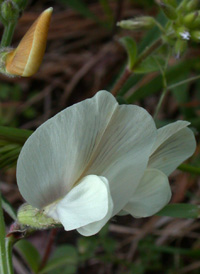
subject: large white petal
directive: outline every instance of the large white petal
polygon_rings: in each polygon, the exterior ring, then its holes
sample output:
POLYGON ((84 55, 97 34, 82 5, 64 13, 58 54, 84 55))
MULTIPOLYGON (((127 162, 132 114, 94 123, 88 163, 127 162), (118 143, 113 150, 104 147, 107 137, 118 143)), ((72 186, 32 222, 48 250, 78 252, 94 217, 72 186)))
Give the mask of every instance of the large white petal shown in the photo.
POLYGON ((167 176, 159 170, 153 169, 147 169, 131 200, 129 202, 123 209, 130 214, 135 217, 145 217, 152 216, 164 207, 169 201, 171 197, 171 192, 167 176))
POLYGON ((147 112, 147 111, 140 107, 131 105, 121 105, 116 109, 108 126, 94 155, 86 173, 87 174, 95 174, 103 176, 107 178, 110 184, 111 193, 114 204, 113 216, 120 211, 132 196, 137 186, 145 171, 151 150, 156 137, 157 131, 153 119, 147 112))
POLYGON ((171 173, 185 160, 191 156, 194 152, 196 147, 196 143, 193 132, 188 128, 187 129, 188 122, 183 122, 179 121, 168 125, 158 130, 158 136, 153 149, 151 157, 150 156, 148 167, 153 168, 159 169, 167 175, 171 173))
MULTIPOLYGON (((49 216, 58 221, 62 223, 66 231, 73 230, 106 218, 109 213, 112 212, 113 205, 112 200, 110 193, 108 180, 106 178, 93 175, 88 175, 81 180, 78 185, 73 188, 65 197, 56 203, 45 208, 45 213, 49 216)), ((98 231, 90 229, 88 236, 95 234, 98 231)))
POLYGON ((72 188, 73 184, 86 175, 93 174, 106 177, 111 185, 111 194, 116 205, 113 215, 118 212, 126 203, 130 198, 143 174, 146 167, 152 146, 155 140, 156 130, 154 122, 151 116, 142 108, 135 106, 119 106, 113 96, 106 91, 102 91, 97 93, 92 99, 86 100, 67 109, 58 114, 38 128, 28 140, 25 144, 19 158, 17 168, 17 179, 20 191, 25 199, 33 206, 40 208, 52 203, 64 195, 72 188))
POLYGON ((64 196, 72 187, 72 186, 80 177, 88 163, 94 151, 106 129, 114 112, 118 105, 114 97, 106 91, 100 91, 93 98, 74 105, 62 111, 46 122, 37 129, 26 142, 20 154, 17 165, 17 180, 20 191, 26 201, 34 207, 41 208, 64 196))

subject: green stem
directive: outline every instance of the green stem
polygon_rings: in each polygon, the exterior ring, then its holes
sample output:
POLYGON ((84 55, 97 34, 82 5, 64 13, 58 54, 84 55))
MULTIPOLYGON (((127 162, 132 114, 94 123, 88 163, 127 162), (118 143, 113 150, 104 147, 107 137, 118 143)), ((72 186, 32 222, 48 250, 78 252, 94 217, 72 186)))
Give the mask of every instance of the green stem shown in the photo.
POLYGON ((5 47, 10 46, 14 32, 16 25, 17 22, 15 21, 13 22, 9 22, 5 25, 3 34, 1 42, 1 47, 5 47))
POLYGON ((198 175, 200 175, 200 168, 190 165, 186 164, 181 164, 178 168, 179 170, 187 172, 198 175))
POLYGON ((196 76, 195 76, 179 82, 171 85, 169 87, 168 85, 168 89, 172 89, 184 84, 194 81, 200 79, 200 75, 196 76))
POLYGON ((5 242, 5 234, 6 236, 5 224, 3 214, 2 204, 1 199, 1 192, 0 195, 0 273, 2 274, 6 274, 8 273, 7 268, 7 262, 6 258, 7 258, 5 242))
POLYGON ((158 104, 157 104, 155 112, 153 117, 155 121, 155 119, 156 119, 158 114, 160 110, 166 95, 168 90, 166 86, 165 88, 164 86, 163 91, 159 100, 158 104))
POLYGON ((7 259, 6 263, 7 261, 7 266, 8 272, 6 273, 10 274, 14 274, 13 268, 12 257, 12 249, 13 245, 16 241, 14 237, 12 236, 10 236, 6 238, 6 247, 7 259))
POLYGON ((162 94, 160 98, 157 106, 155 112, 154 116, 154 120, 156 119, 159 111, 161 107, 168 90, 172 89, 187 83, 200 79, 200 75, 194 77, 192 77, 185 80, 179 82, 175 84, 173 84, 167 87, 166 79, 164 77, 164 88, 162 94))
POLYGON ((163 42, 162 38, 159 38, 150 46, 146 48, 138 58, 135 63, 131 70, 130 70, 127 68, 125 69, 123 73, 119 79, 116 83, 111 91, 111 92, 115 97, 119 91, 128 79, 133 73, 136 68, 150 55, 163 44, 163 42))
MULTIPOLYGON (((162 71, 164 70, 160 67, 161 72, 163 79, 163 90, 161 96, 157 105, 156 108, 154 115, 154 120, 156 119, 162 105, 168 90, 167 86, 167 82, 165 74, 165 71, 162 71)), ((157 65, 161 66, 159 64, 157 65)))

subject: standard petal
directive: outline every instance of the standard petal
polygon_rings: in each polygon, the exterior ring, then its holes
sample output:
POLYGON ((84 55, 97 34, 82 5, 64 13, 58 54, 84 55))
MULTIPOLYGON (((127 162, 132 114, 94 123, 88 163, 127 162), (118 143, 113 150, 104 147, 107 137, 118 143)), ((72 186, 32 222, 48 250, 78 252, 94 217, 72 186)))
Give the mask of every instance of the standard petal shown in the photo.
POLYGON ((39 127, 26 142, 20 154, 17 165, 17 180, 20 192, 28 203, 35 207, 40 208, 52 203, 65 195, 72 187, 75 182, 79 179, 85 168, 88 164, 95 149, 98 145, 111 119, 114 112, 118 105, 114 97, 106 91, 99 91, 93 98, 74 105, 62 111, 39 127))
MULTIPOLYGON (((77 229, 100 220, 105 219, 109 212, 112 212, 113 205, 112 200, 110 193, 108 179, 94 175, 88 175, 81 180, 65 197, 56 203, 51 206, 51 205, 44 209, 46 214, 56 220, 62 223, 66 231, 77 229)), ((96 230, 95 231, 91 228, 87 236, 95 234, 96 230)))
POLYGON ((171 197, 171 190, 169 184, 168 179, 166 175, 160 171, 155 169, 147 169, 133 197, 129 202, 123 209, 135 218, 152 216, 164 207, 169 201, 171 197))
POLYGON ((182 162, 191 156, 194 152, 196 147, 196 143, 194 135, 192 131, 188 127, 187 129, 188 122, 183 122, 179 121, 168 125, 158 130, 158 136, 156 141, 151 155, 149 160, 148 167, 151 168, 155 168, 160 170, 166 174, 167 176, 173 172, 182 162))
POLYGON ((109 124, 101 140, 101 141, 92 158, 86 174, 94 174, 103 176, 107 178, 110 184, 111 193, 114 204, 113 216, 120 211, 131 198, 137 186, 145 171, 153 145, 155 141, 157 132, 154 122, 152 118, 147 111, 140 107, 131 105, 120 105, 115 111, 109 124))

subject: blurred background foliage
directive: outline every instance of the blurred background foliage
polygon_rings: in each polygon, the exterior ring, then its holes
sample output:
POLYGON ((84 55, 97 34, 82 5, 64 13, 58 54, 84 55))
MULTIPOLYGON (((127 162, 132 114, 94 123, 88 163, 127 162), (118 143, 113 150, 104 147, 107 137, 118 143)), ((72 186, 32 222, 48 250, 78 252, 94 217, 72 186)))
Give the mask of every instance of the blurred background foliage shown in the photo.
MULTIPOLYGON (((0 126, 5 136, 10 136, 9 140, 0 138, 0 175, 2 193, 16 210, 23 201, 16 186, 15 167, 18 153, 26 139, 39 125, 64 108, 91 96, 101 89, 111 89, 125 67, 126 61, 126 53, 120 42, 121 37, 130 36, 137 42, 139 53, 159 37, 161 31, 156 27, 147 31, 137 31, 123 30, 115 26, 116 22, 122 20, 144 15, 149 15, 156 18, 164 27, 167 19, 153 0, 84 0, 58 0, 56 1, 30 1, 17 26, 12 45, 16 46, 19 41, 38 14, 47 7, 53 6, 54 11, 49 33, 47 49, 42 65, 38 73, 30 78, 8 78, 0 75, 0 126), (21 128, 23 132, 12 129, 6 132, 5 126, 21 128)), ((43 268, 38 268, 44 258, 48 236, 49 231, 38 232, 30 237, 30 242, 26 240, 19 241, 14 248, 14 266, 17 274, 36 273, 65 274, 82 273, 134 274, 155 273, 178 274, 187 273, 200 274, 200 225, 198 220, 156 216, 138 220, 128 216, 114 218, 97 236, 84 238, 74 231, 66 233, 61 229, 57 229, 51 256, 43 268)), ((161 110, 156 120, 158 127, 179 119, 190 121, 197 138, 197 152, 189 163, 195 167, 199 167, 200 161, 199 153, 200 107, 200 79, 176 86, 177 82, 200 75, 200 48, 198 43, 190 42, 188 50, 179 58, 173 52, 167 60, 168 66, 165 74, 167 83, 169 88, 161 110)), ((152 56, 147 65, 137 74, 132 75, 120 91, 118 98, 119 102, 139 104, 153 114, 163 88, 163 76, 152 56)), ((200 204, 199 176, 190 173, 175 171, 170 178, 173 194, 172 202, 177 203, 190 203, 196 205, 200 204)), ((7 214, 6 221, 9 226, 12 220, 7 214)), ((163 59, 163 51, 158 52, 163 59)), ((0 25, 0 31, 4 30, 0 25)))

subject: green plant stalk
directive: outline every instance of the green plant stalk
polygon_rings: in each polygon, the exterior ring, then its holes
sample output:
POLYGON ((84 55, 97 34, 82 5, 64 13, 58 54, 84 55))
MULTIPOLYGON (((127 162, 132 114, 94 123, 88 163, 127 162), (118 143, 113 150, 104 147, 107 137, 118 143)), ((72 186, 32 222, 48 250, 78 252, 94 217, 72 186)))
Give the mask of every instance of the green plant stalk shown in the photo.
POLYGON ((13 21, 15 22, 8 22, 8 23, 4 25, 4 30, 1 42, 1 47, 6 47, 10 46, 13 36, 14 32, 17 22, 18 21, 13 21))
POLYGON ((167 89, 172 89, 177 87, 181 85, 183 85, 187 83, 192 82, 196 80, 200 79, 200 75, 196 76, 195 76, 179 82, 171 85, 167 87, 169 88, 167 89))
POLYGON ((156 50, 163 44, 163 42, 162 38, 158 38, 151 46, 146 48, 141 54, 138 58, 135 63, 131 69, 126 68, 123 73, 119 79, 116 83, 111 91, 111 92, 115 97, 119 91, 128 79, 132 74, 137 67, 150 55, 156 50))
MULTIPOLYGON (((168 90, 167 86, 167 82, 166 78, 165 71, 164 72, 160 66, 161 73, 163 78, 163 90, 158 103, 155 110, 154 117, 153 116, 154 120, 156 119, 159 112, 161 108, 162 104, 164 100, 168 90)), ((166 71, 166 68, 165 69, 166 71)))
POLYGON ((167 87, 166 79, 164 77, 164 86, 162 94, 160 98, 157 106, 155 112, 154 116, 154 120, 156 119, 159 111, 161 107, 165 97, 168 91, 169 90, 177 87, 190 82, 200 79, 200 75, 193 77, 187 79, 171 85, 167 87))
POLYGON ((159 100, 158 104, 157 104, 155 112, 153 117, 155 121, 155 119, 156 119, 158 114, 160 110, 166 95, 168 90, 166 86, 165 88, 164 86, 163 91, 159 100))
POLYGON ((181 164, 178 168, 179 170, 191 173, 192 174, 200 175, 200 168, 190 165, 186 164, 181 164))
POLYGON ((14 237, 13 236, 9 236, 8 238, 7 236, 5 243, 6 241, 6 247, 7 259, 6 257, 7 261, 6 259, 7 265, 7 270, 8 272, 6 273, 10 274, 14 274, 13 268, 12 257, 12 248, 14 244, 16 241, 14 237))
POLYGON ((1 197, 1 192, 0 195, 0 273, 3 274, 9 274, 8 270, 7 269, 7 256, 5 242, 5 233, 6 235, 5 224, 3 214, 2 204, 1 197))

